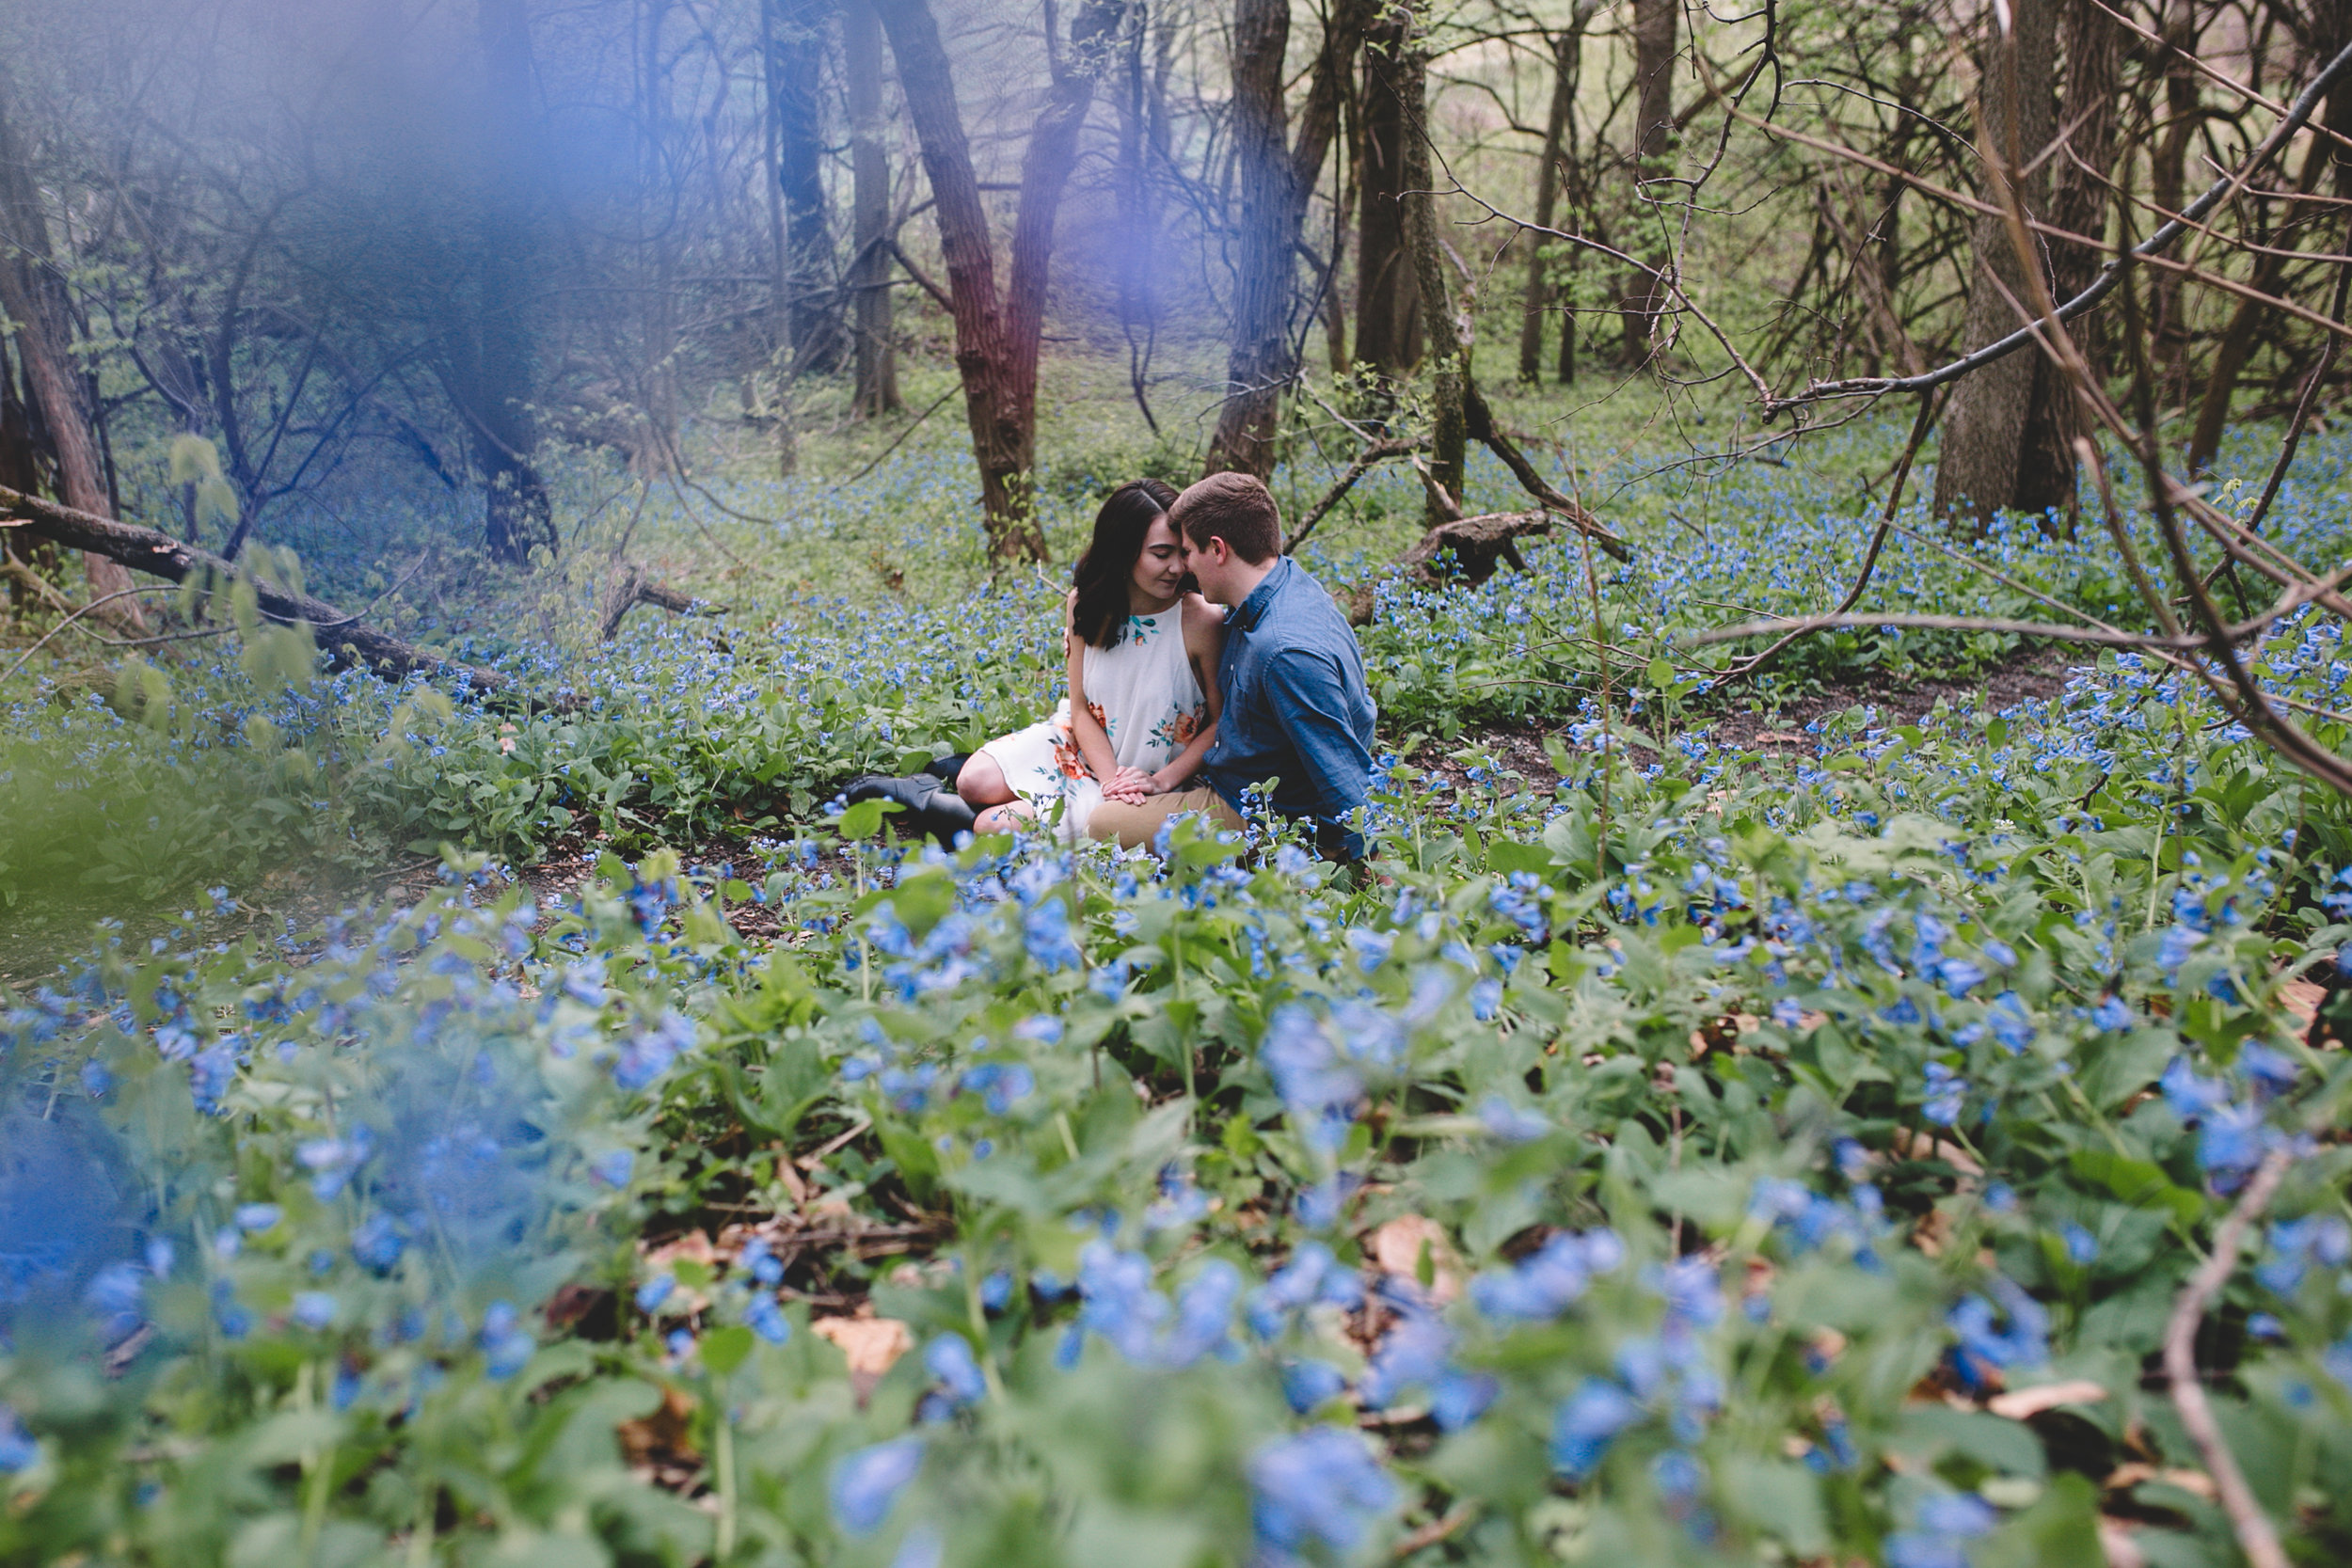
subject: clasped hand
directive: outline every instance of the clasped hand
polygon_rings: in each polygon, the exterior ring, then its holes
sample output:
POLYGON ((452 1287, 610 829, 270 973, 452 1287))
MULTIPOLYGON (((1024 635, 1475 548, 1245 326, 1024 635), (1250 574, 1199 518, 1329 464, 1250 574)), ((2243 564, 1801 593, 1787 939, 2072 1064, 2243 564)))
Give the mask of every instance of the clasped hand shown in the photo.
POLYGON ((1133 767, 1120 767, 1102 787, 1105 800, 1133 804, 1139 803, 1149 796, 1174 791, 1185 782, 1183 778, 1172 776, 1167 772, 1150 773, 1133 767))

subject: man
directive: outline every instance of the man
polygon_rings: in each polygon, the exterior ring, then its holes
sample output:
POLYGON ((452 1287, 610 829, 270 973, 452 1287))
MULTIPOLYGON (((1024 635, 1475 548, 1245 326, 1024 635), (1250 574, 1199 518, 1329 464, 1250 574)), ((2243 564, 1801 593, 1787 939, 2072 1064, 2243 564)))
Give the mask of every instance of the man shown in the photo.
POLYGON ((1201 765, 1202 786, 1151 797, 1136 804, 1107 801, 1094 811, 1088 832, 1131 846, 1150 843, 1167 818, 1188 812, 1203 812, 1223 827, 1238 829, 1247 793, 1272 785, 1267 801, 1278 814, 1311 823, 1319 851, 1333 859, 1358 861, 1365 851, 1356 815, 1369 794, 1375 714, 1355 634, 1325 589, 1280 551, 1281 523, 1273 496, 1255 477, 1231 472, 1209 476, 1182 492, 1168 515, 1184 546, 1186 567, 1209 601, 1229 607, 1217 674, 1222 702, 1217 738, 1201 765))

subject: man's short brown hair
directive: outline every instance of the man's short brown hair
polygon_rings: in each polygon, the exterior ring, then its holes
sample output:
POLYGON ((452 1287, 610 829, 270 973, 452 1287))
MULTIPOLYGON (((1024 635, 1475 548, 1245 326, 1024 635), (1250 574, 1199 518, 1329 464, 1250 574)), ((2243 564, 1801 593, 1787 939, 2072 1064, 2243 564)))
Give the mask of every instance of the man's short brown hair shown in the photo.
POLYGON ((1277 503, 1263 482, 1248 474, 1228 471, 1208 476, 1184 490, 1168 512, 1171 523, 1181 530, 1194 549, 1204 549, 1211 537, 1222 537, 1235 555, 1254 565, 1278 558, 1281 549, 1281 524, 1277 503))

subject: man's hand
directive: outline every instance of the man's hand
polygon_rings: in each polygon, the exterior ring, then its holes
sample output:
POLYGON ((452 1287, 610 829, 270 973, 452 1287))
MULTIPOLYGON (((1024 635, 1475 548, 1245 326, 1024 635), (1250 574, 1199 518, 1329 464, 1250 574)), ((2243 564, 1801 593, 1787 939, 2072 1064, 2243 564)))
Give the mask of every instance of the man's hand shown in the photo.
POLYGON ((1150 792, 1154 794, 1177 792, 1186 786, 1192 776, 1188 773, 1180 775, 1171 769, 1166 769, 1149 776, 1150 792))
POLYGON ((1124 803, 1139 803, 1154 791, 1154 776, 1132 766, 1122 766, 1102 785, 1104 799, 1124 803))

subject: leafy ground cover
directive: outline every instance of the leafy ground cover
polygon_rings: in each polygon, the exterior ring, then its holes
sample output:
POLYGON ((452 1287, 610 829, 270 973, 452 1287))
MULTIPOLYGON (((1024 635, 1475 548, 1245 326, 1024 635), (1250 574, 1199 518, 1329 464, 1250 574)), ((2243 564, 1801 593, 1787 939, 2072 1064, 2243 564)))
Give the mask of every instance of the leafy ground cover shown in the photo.
MULTIPOLYGON (((2213 1459, 2176 1411, 2163 1341, 2193 1270, 2238 1248, 2188 1347, 2228 1447, 2298 1560, 2340 1561, 2352 1540, 2352 1267, 2335 953, 2352 931, 2352 812, 2263 752, 2163 670, 2108 654, 2044 699, 1896 714, 1836 705, 1760 737, 1672 632, 1832 599, 1853 566, 1888 433, 1849 431, 1792 466, 1642 479, 1621 499, 1641 554, 1622 571, 1557 545, 1480 589, 1392 594, 1366 637, 1390 752, 1369 876, 1342 877, 1270 829, 1227 843, 1179 827, 1157 859, 993 838, 951 853, 898 846, 878 816, 825 799, 847 772, 980 739, 1050 693, 1048 584, 944 594, 916 563, 956 550, 922 451, 878 470, 909 531, 839 514, 812 538, 736 524, 714 538, 777 577, 869 530, 882 564, 818 603, 710 568, 729 619, 637 625, 608 647, 463 606, 439 631, 470 655, 584 697, 577 711, 523 715, 258 658, 183 663, 10 715, 8 878, 29 898, 76 833, 119 841, 112 885, 167 895, 219 875, 181 930, 128 931, 9 1003, 0 1163, 0 1559, 168 1563, 1584 1561, 2233 1562, 2213 1459), (252 926, 254 867, 453 846, 432 895, 252 926), (742 847, 725 865, 659 847, 718 834, 742 847)), ((1963 545, 2020 586, 1994 583, 1923 540, 1892 539, 1871 605, 1997 612, 2121 598, 2085 553, 2025 525, 1963 545)), ((1876 631, 1809 647, 1761 695, 1791 705, 1828 679, 1982 673, 2010 646, 1876 631)), ((2264 644, 2262 674, 2340 746, 2351 669, 2334 624, 2308 611, 2264 644)), ((2316 439, 2273 525, 2315 546, 2345 451, 2316 439)), ((1376 485, 1317 567, 1359 574, 1411 500, 1376 485)))

